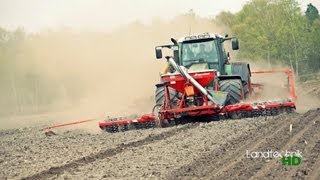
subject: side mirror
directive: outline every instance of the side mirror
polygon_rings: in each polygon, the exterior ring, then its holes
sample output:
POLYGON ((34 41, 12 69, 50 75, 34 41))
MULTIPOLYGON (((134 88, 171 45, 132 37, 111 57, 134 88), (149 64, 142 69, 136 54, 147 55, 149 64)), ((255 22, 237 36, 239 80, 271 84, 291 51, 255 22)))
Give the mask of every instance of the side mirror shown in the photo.
POLYGON ((238 38, 237 40, 236 38, 232 40, 232 49, 234 50, 238 50, 239 48, 239 43, 238 38))
POLYGON ((160 47, 156 47, 155 52, 156 50, 156 57, 157 59, 161 59, 162 57, 162 49, 160 47))

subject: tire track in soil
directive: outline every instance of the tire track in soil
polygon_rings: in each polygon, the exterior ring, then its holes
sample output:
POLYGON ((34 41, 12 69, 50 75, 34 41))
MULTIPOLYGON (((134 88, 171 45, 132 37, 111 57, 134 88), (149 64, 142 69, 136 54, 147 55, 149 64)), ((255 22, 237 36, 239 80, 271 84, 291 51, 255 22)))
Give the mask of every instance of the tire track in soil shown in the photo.
POLYGON ((59 175, 63 174, 64 171, 68 171, 79 167, 87 164, 95 162, 98 159, 103 159, 114 156, 119 153, 121 153, 131 148, 142 146, 149 144, 152 144, 158 141, 164 140, 171 137, 176 135, 184 131, 187 131, 195 128, 200 124, 198 123, 194 123, 190 124, 186 124, 185 126, 179 128, 177 127, 169 131, 154 135, 149 135, 149 136, 145 138, 140 140, 118 145, 117 147, 101 151, 95 154, 94 154, 80 158, 63 165, 49 168, 49 169, 27 177, 21 179, 27 180, 42 179, 46 179, 59 176, 59 175))
MULTIPOLYGON (((296 169, 293 168, 289 170, 288 174, 289 174, 287 178, 285 179, 290 179, 294 177, 309 177, 309 173, 311 172, 310 178, 311 177, 313 177, 312 172, 319 172, 320 170, 319 165, 320 167, 320 134, 318 133, 320 126, 319 121, 312 130, 307 132, 305 137, 300 139, 299 140, 296 146, 303 146, 302 150, 303 154, 307 154, 306 155, 302 155, 302 164, 296 169), (311 141, 307 141, 306 140, 307 144, 305 147, 305 139, 311 139, 311 141)), ((318 175, 318 180, 320 176, 320 175, 318 175)))
MULTIPOLYGON (((253 159, 249 158, 242 158, 242 161, 239 161, 231 170, 230 168, 228 172, 224 173, 222 177, 226 178, 227 177, 232 177, 234 173, 235 174, 242 175, 247 178, 254 176, 257 172, 261 170, 261 168, 269 165, 271 167, 275 167, 277 165, 270 165, 274 162, 279 164, 282 162, 278 159, 271 159, 257 158, 253 159)), ((268 150, 277 150, 277 151, 283 148, 287 143, 290 138, 289 127, 288 125, 287 128, 283 128, 279 131, 270 136, 267 137, 265 142, 258 146, 257 150, 265 151, 268 150)), ((293 127, 292 135, 294 135, 298 133, 304 129, 304 125, 311 119, 313 119, 316 115, 317 114, 311 112, 297 118, 296 118, 291 121, 290 120, 290 124, 293 124, 294 128, 293 127)), ((264 176, 260 176, 256 177, 251 179, 260 179, 266 177, 264 176)), ((274 169, 271 170, 274 171, 274 169)), ((300 135, 303 133, 299 134, 300 135)))
POLYGON ((286 147, 292 148, 293 147, 300 149, 288 149, 291 150, 300 150, 302 153, 302 165, 298 167, 289 167, 283 166, 277 161, 271 161, 268 163, 253 176, 249 179, 257 179, 262 177, 271 176, 274 178, 277 177, 286 177, 286 179, 290 179, 296 176, 299 176, 307 173, 307 168, 309 169, 312 165, 309 160, 305 161, 303 159, 316 159, 319 155, 319 147, 317 148, 320 144, 318 131, 319 125, 314 123, 314 118, 316 118, 316 114, 308 117, 306 121, 310 121, 304 127, 304 124, 300 123, 304 128, 299 132, 292 137, 290 139, 288 143, 286 143, 281 150, 285 150, 283 148, 286 147), (305 139, 311 139, 311 141, 305 144, 305 139))
MULTIPOLYGON (((265 164, 269 164, 270 160, 260 158, 256 159, 251 159, 244 156, 243 150, 236 160, 230 162, 226 162, 226 164, 231 164, 222 169, 218 169, 218 172, 210 174, 209 176, 212 176, 227 179, 232 178, 235 174, 245 176, 243 177, 248 178, 254 176, 256 172, 260 170, 265 164)), ((269 149, 273 150, 277 150, 283 147, 287 142, 290 137, 289 133, 285 134, 289 129, 289 124, 293 124, 300 120, 300 118, 291 119, 290 123, 288 122, 282 123, 284 124, 274 131, 269 131, 269 135, 268 135, 254 143, 254 145, 246 147, 247 150, 260 150, 265 151, 269 149)), ((304 128, 304 123, 297 123, 302 126, 297 126, 294 130, 293 134, 298 133, 304 128)), ((265 176, 261 176, 261 177, 253 179, 260 179, 265 176)))
POLYGON ((318 127, 314 130, 314 134, 318 135, 313 139, 317 140, 317 141, 311 150, 310 149, 311 155, 308 156, 308 161, 304 164, 302 164, 303 168, 304 168, 307 170, 307 174, 309 174, 308 170, 311 171, 310 175, 307 176, 308 178, 313 179, 320 179, 320 135, 319 133, 320 121, 315 121, 318 127))
MULTIPOLYGON (((238 151, 240 151, 237 155, 235 160, 230 159, 230 161, 226 162, 227 165, 222 168, 217 170, 217 172, 210 173, 209 176, 216 177, 230 177, 230 178, 235 174, 244 174, 248 175, 248 172, 253 173, 251 172, 255 171, 250 169, 255 169, 258 167, 254 163, 250 163, 248 159, 244 155, 246 151, 247 150, 251 149, 253 150, 268 147, 270 147, 274 144, 266 142, 267 139, 271 139, 276 138, 280 135, 281 135, 284 130, 288 127, 286 123, 284 123, 284 125, 279 127, 274 131, 276 132, 266 134, 266 136, 261 136, 263 137, 253 141, 251 141, 250 145, 246 146, 242 149, 238 151)), ((256 162, 257 160, 260 165, 261 163, 262 162, 256 159, 255 160, 256 162)))
MULTIPOLYGON (((293 126, 293 136, 290 135, 290 133, 286 133, 286 131, 281 134, 279 134, 283 136, 277 136, 282 138, 274 139, 274 141, 270 141, 270 143, 265 145, 264 147, 268 147, 277 148, 277 147, 272 147, 272 145, 276 142, 281 142, 281 146, 277 146, 281 147, 280 151, 285 151, 284 147, 290 147, 288 148, 296 147, 297 143, 301 141, 304 137, 309 135, 306 134, 312 134, 313 130, 317 127, 314 126, 313 119, 317 117, 317 113, 314 113, 310 116, 308 116, 304 118, 302 122, 294 122, 292 123, 297 123, 297 127, 293 126), (286 135, 285 138, 283 135, 286 135)), ((254 173, 255 174, 249 178, 252 179, 260 179, 264 177, 268 177, 273 178, 282 176, 283 178, 284 176, 288 177, 289 175, 284 172, 286 169, 291 167, 286 167, 281 165, 281 160, 279 159, 272 159, 263 163, 258 164, 254 163, 254 165, 253 165, 257 171, 246 169, 246 170, 254 173), (278 173, 278 174, 280 176, 274 175, 278 173)), ((305 151, 303 150, 305 149, 300 147, 299 149, 293 149, 296 150, 300 150, 303 154, 305 151)), ((298 170, 295 168, 291 168, 293 171, 298 170)), ((289 150, 294 150, 292 149, 286 149, 289 150)), ((258 159, 254 159, 255 161, 258 159)))
POLYGON ((287 179, 298 178, 300 179, 305 178, 316 179, 320 179, 320 173, 319 175, 320 169, 320 158, 319 154, 320 146, 320 141, 318 140, 315 145, 312 149, 311 152, 314 152, 310 155, 306 157, 308 157, 308 161, 303 161, 302 159, 302 164, 297 171, 291 171, 290 174, 287 179), (312 173, 309 175, 310 171, 312 173))
POLYGON ((320 179, 320 158, 318 158, 318 159, 314 165, 314 167, 316 167, 311 173, 309 177, 307 178, 310 178, 312 180, 316 180, 320 179))
MULTIPOLYGON (((270 131, 276 129, 276 132, 280 131, 286 127, 286 123, 283 123, 279 120, 269 119, 269 121, 276 121, 270 126, 269 122, 263 126, 259 127, 254 132, 250 132, 231 141, 226 143, 209 154, 196 160, 192 163, 186 166, 183 166, 177 170, 167 176, 168 179, 175 179, 179 177, 213 177, 218 174, 230 168, 238 162, 243 156, 246 149, 257 146, 258 143, 262 143, 264 141, 264 137, 268 135, 270 131), (218 169, 222 167, 224 169, 218 169), (247 140, 250 139, 250 141, 247 140)), ((289 114, 289 116, 298 115, 293 119, 298 119, 301 115, 293 114, 289 114)), ((277 118, 281 117, 284 118, 286 114, 282 114, 282 115, 270 118, 277 118)))

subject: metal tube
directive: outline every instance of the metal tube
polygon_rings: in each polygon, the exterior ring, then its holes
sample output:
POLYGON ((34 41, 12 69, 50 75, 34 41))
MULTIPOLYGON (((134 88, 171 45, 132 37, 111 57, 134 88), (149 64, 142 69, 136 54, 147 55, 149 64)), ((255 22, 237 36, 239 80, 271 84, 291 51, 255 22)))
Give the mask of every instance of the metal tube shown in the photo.
POLYGON ((215 103, 212 96, 209 94, 207 90, 203 87, 194 79, 184 70, 179 66, 176 63, 172 57, 166 57, 168 62, 180 73, 183 77, 193 85, 203 94, 212 102, 215 103))

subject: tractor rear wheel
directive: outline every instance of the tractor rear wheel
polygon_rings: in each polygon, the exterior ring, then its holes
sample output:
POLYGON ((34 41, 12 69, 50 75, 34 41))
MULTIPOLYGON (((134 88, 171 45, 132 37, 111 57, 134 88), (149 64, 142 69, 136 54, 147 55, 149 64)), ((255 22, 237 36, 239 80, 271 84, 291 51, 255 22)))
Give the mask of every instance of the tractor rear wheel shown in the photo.
POLYGON ((241 97, 243 93, 242 90, 243 92, 242 84, 241 80, 237 79, 228 79, 224 80, 220 80, 219 83, 219 90, 224 92, 228 92, 228 98, 226 104, 227 105, 239 103, 241 99, 241 97))
MULTIPOLYGON (((164 102, 165 98, 165 87, 157 87, 155 94, 155 100, 157 105, 160 104, 160 105, 164 102)), ((169 87, 170 101, 173 100, 177 99, 178 98, 178 94, 180 94, 172 88, 169 87)))
POLYGON ((250 98, 249 97, 249 93, 248 82, 244 82, 243 85, 243 89, 244 99, 250 98))

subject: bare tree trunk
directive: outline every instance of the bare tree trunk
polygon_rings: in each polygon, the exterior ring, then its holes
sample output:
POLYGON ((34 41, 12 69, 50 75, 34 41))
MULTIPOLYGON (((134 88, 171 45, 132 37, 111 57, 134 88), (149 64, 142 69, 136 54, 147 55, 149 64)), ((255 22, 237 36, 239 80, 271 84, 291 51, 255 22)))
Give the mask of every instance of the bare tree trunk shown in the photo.
POLYGON ((288 57, 290 62, 290 66, 292 70, 293 68, 293 64, 290 50, 288 50, 288 57))
POLYGON ((268 66, 270 70, 271 68, 270 55, 270 45, 268 48, 267 58, 268 60, 268 66))
POLYGON ((20 105, 19 108, 20 106, 20 113, 24 113, 25 111, 25 103, 26 105, 25 101, 26 103, 25 92, 23 89, 24 88, 19 87, 21 88, 17 89, 17 93, 20 105))
POLYGON ((296 76, 298 80, 299 78, 299 70, 298 57, 297 46, 295 37, 293 32, 292 31, 292 35, 294 43, 295 58, 296 73, 296 76))
POLYGON ((11 74, 11 83, 12 91, 14 96, 16 108, 15 106, 16 111, 15 109, 15 115, 20 112, 20 105, 17 93, 17 91, 15 79, 13 74, 11 74))
POLYGON ((38 113, 38 84, 37 79, 34 79, 34 109, 35 113, 38 113))

